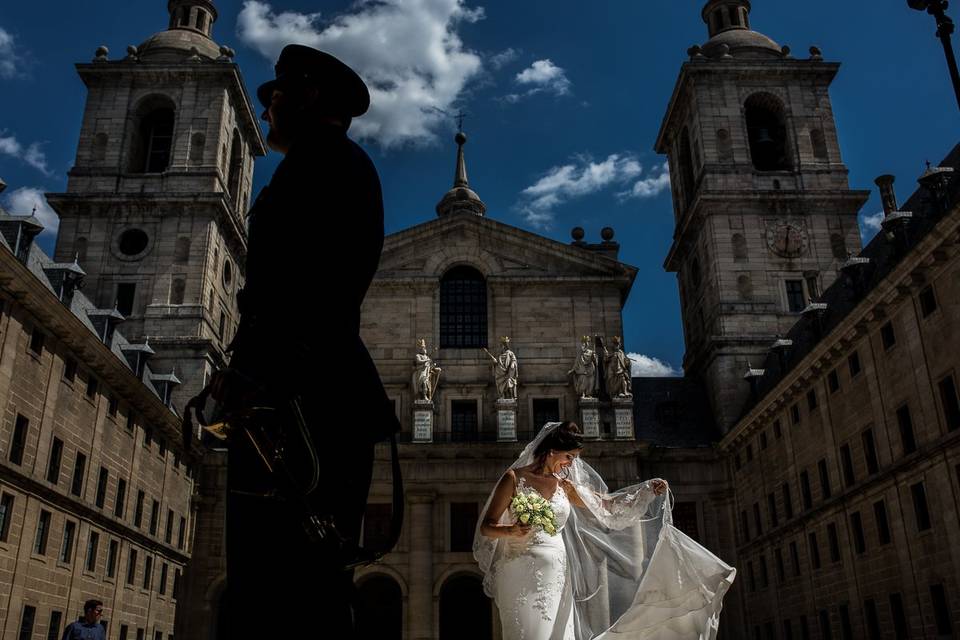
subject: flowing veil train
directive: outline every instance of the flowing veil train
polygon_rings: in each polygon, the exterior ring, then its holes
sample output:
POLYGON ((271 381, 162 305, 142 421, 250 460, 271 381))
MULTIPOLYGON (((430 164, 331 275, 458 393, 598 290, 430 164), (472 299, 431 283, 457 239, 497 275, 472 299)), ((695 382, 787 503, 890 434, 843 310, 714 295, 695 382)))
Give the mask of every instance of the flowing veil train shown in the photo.
MULTIPOLYGON (((672 492, 656 496, 648 481, 611 492, 599 474, 578 456, 571 466, 568 478, 587 508, 573 508, 561 533, 566 551, 574 600, 574 629, 577 640, 712 640, 716 636, 723 596, 734 580, 736 570, 672 525, 672 492)), ((484 575, 484 590, 493 598, 498 565, 504 552, 502 539, 488 538, 480 533, 481 518, 474 537, 474 555, 484 575)), ((532 464, 535 450, 542 440, 562 423, 552 422, 546 424, 509 468, 514 469, 532 464)), ((509 508, 501 518, 501 524, 510 524, 509 508)), ((486 514, 493 496, 492 492, 480 514, 486 514)))

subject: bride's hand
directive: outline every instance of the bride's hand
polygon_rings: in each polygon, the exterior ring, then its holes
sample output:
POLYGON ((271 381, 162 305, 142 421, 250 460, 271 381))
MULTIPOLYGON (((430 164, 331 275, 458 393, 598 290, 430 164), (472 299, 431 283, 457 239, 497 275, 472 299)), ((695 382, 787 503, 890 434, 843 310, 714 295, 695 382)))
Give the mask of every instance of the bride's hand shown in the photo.
POLYGON ((651 487, 656 495, 660 495, 666 492, 668 486, 666 481, 658 478, 651 481, 651 487))
POLYGON ((503 528, 506 537, 525 538, 532 532, 532 525, 519 523, 516 523, 503 528))

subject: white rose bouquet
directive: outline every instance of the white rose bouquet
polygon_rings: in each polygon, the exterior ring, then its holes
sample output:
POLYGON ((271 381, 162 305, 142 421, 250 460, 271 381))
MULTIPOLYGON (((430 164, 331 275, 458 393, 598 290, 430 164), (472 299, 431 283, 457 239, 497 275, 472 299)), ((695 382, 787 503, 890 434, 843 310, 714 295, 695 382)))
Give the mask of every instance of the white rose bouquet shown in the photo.
POLYGON ((512 500, 510 506, 511 512, 521 524, 527 524, 537 527, 553 537, 557 532, 555 515, 549 501, 534 492, 516 494, 512 500))

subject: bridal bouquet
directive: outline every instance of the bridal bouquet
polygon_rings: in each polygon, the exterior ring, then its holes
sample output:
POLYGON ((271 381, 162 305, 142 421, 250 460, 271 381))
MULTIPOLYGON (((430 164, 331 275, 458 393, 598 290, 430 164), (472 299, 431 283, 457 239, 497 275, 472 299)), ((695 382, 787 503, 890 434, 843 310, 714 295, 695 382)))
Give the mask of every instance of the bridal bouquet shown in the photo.
POLYGON ((557 534, 555 514, 549 501, 533 492, 517 494, 512 500, 510 506, 511 511, 519 522, 537 527, 552 536, 557 534))

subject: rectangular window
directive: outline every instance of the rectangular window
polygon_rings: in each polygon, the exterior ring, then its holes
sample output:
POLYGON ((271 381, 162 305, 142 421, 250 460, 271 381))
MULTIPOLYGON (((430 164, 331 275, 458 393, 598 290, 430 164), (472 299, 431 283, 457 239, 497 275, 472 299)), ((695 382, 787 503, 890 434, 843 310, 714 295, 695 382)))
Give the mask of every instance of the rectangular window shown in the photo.
POLYGON ((59 634, 62 621, 62 612, 54 610, 51 613, 47 635, 47 640, 59 640, 60 636, 59 634))
POLYGON ((873 599, 868 599, 864 601, 864 613, 866 622, 867 640, 881 640, 882 636, 878 613, 876 603, 873 599))
POLYGON ((145 640, 145 630, 142 628, 137 628, 136 633, 136 640, 145 640))
POLYGON ((865 543, 865 539, 862 521, 859 511, 852 513, 850 517, 851 527, 854 543, 854 549, 857 554, 862 554, 866 551, 865 543))
POLYGON ((87 380, 86 391, 86 397, 90 399, 94 399, 96 395, 98 387, 98 382, 92 373, 90 373, 87 380))
POLYGON ((850 446, 845 444, 840 447, 840 453, 842 469, 843 470, 844 482, 847 487, 852 487, 855 483, 855 476, 850 446))
POLYGON ((922 317, 926 318, 938 308, 938 304, 936 298, 932 285, 928 285, 919 293, 919 299, 922 317))
POLYGON ((782 625, 783 623, 783 634, 784 640, 793 640, 794 638, 792 625, 790 619, 784 619, 782 625))
POLYGON ((13 435, 11 441, 9 459, 13 464, 21 465, 25 446, 29 420, 23 416, 17 413, 13 435))
POLYGON ((673 517, 673 525, 681 531, 695 540, 700 541, 699 530, 697 501, 679 501, 674 504, 672 515, 673 517))
POLYGON ((894 629, 894 637, 898 640, 906 640, 909 636, 905 611, 901 594, 895 593, 890 595, 890 606, 894 629))
POLYGON ((734 459, 735 470, 739 471, 742 467, 742 463, 740 454, 736 452, 734 459))
POLYGON ((4 492, 0 498, 0 542, 7 542, 11 523, 13 518, 14 496, 4 492))
POLYGON ((742 510, 740 515, 741 517, 741 528, 744 541, 750 541, 750 536, 749 525, 747 513, 745 510, 742 510))
POLYGON ((138 489, 136 500, 134 522, 134 526, 139 528, 142 524, 143 510, 145 496, 144 491, 138 489))
POLYGON ((788 483, 783 483, 782 488, 782 494, 784 506, 785 519, 790 520, 793 516, 792 496, 789 485, 788 483))
POLYGON ((806 395, 808 407, 808 410, 813 411, 818 406, 817 397, 815 389, 809 389, 806 395))
POLYGON ((149 590, 151 586, 153 558, 147 555, 145 558, 144 570, 143 589, 149 590))
POLYGON ((106 572, 107 577, 111 578, 115 577, 116 563, 119 550, 119 542, 115 540, 111 540, 109 544, 106 572))
POLYGON ((127 414, 126 420, 125 427, 128 432, 133 433, 135 429, 135 418, 133 412, 129 411, 127 414))
POLYGON ((951 619, 949 606, 944 587, 942 584, 930 585, 931 598, 934 610, 937 632, 940 637, 952 637, 953 633, 953 627, 951 619))
POLYGON ((76 377, 77 367, 77 362, 72 358, 68 357, 64 359, 64 364, 63 379, 68 382, 72 383, 76 377))
POLYGON ((785 580, 785 568, 782 549, 778 547, 774 550, 775 564, 775 568, 778 583, 783 583, 785 580))
POLYGON ((872 475, 878 472, 879 468, 877 453, 872 428, 868 428, 861 433, 861 439, 864 451, 865 461, 868 475, 872 475))
POLYGON ((29 605, 25 605, 22 614, 18 640, 32 640, 32 637, 36 611, 35 607, 29 605))
POLYGON ((125 503, 126 481, 120 477, 118 480, 114 515, 119 518, 123 518, 125 507, 125 503))
POLYGON ((46 555, 47 543, 52 516, 50 512, 41 509, 39 516, 37 529, 35 538, 34 553, 41 555, 46 555))
POLYGON ((126 317, 133 315, 134 305, 136 293, 136 283, 117 283, 116 307, 117 311, 122 315, 126 317))
POLYGON ((831 562, 839 562, 841 558, 837 527, 835 523, 830 523, 827 525, 828 541, 831 562))
POLYGON ((789 549, 790 547, 790 551, 792 570, 793 576, 796 577, 801 575, 801 568, 799 556, 797 542, 790 542, 789 549))
POLYGON ((820 569, 821 565, 821 562, 817 537, 815 532, 810 532, 808 538, 808 543, 812 567, 814 569, 820 569))
POLYGON ((747 565, 748 581, 748 587, 750 592, 756 592, 756 580, 754 570, 754 566, 752 561, 748 561, 747 565))
POLYGON ((91 531, 88 538, 86 561, 86 570, 90 572, 95 572, 98 552, 99 538, 99 534, 95 532, 91 531))
POLYGON ((896 411, 904 456, 916 451, 916 442, 909 405, 904 405, 896 411))
POLYGON ((836 368, 835 370, 830 371, 827 378, 828 384, 828 389, 831 394, 839 391, 840 387, 839 379, 838 374, 836 368))
POLYGON ((753 507, 753 511, 756 530, 758 536, 763 534, 763 529, 762 525, 761 512, 759 503, 754 502, 753 507))
POLYGON ((128 585, 133 585, 135 580, 137 557, 137 553, 136 549, 131 549, 129 553, 126 581, 128 585))
POLYGON ((85 472, 86 456, 82 453, 78 451, 76 457, 74 472, 71 485, 71 493, 76 496, 81 496, 84 476, 85 472))
POLYGON ((788 311, 796 313, 801 312, 805 308, 806 304, 803 288, 803 284, 802 280, 785 280, 785 287, 788 305, 788 311))
POLYGON ((929 530, 932 526, 923 482, 919 482, 911 485, 911 492, 916 519, 918 531, 922 531, 929 530))
POLYGON ((150 535, 156 535, 158 529, 159 511, 160 504, 156 499, 152 500, 149 531, 150 531, 150 535))
POLYGON ((152 444, 153 439, 153 435, 152 428, 145 426, 143 429, 143 439, 142 444, 145 449, 150 449, 152 444))
POLYGON ((791 419, 793 425, 798 425, 800 422, 800 414, 799 405, 795 403, 791 407, 790 412, 791 410, 791 419))
POLYGON ((838 610, 841 628, 841 636, 843 640, 853 640, 853 632, 849 612, 849 605, 844 603, 844 604, 839 605, 838 610))
POLYGON ((767 435, 766 431, 762 431, 759 437, 760 445, 760 449, 763 450, 767 449, 768 443, 767 435))
POLYGON ((119 406, 119 402, 117 398, 113 396, 110 396, 108 404, 108 415, 113 418, 117 417, 119 406))
POLYGON ((860 373, 862 369, 860 361, 858 352, 855 351, 848 356, 848 366, 851 379, 855 377, 860 373))
POLYGON ((103 508, 105 501, 109 473, 106 467, 101 467, 99 472, 95 503, 98 508, 103 508))
POLYGON ((454 552, 472 552, 473 540, 478 518, 478 505, 474 502, 468 503, 450 503, 450 550, 454 552))
POLYGON ((800 622, 801 640, 810 640, 810 637, 808 623, 806 615, 801 615, 799 620, 800 622))
POLYGON ((874 512, 878 534, 879 544, 883 545, 891 542, 891 537, 885 504, 882 500, 874 503, 874 512))
POLYGON ((54 437, 52 441, 46 477, 47 481, 56 485, 59 479, 62 457, 64 442, 58 438, 54 437))
POLYGON ((940 398, 946 426, 948 431, 953 431, 960 428, 960 401, 958 397, 956 386, 952 375, 948 375, 938 383, 940 398))
POLYGON ((829 499, 832 495, 828 469, 827 464, 825 459, 821 459, 818 463, 818 469, 820 481, 822 499, 825 500, 829 499))
POLYGON ((773 431, 775 439, 779 440, 782 436, 782 431, 781 420, 778 419, 773 422, 773 431))
POLYGON ((381 546, 389 539, 392 508, 391 503, 367 503, 363 521, 363 543, 365 547, 376 547, 381 546))
POLYGON ((812 508, 812 494, 810 485, 808 472, 804 469, 800 475, 801 492, 802 496, 804 510, 808 510, 812 508))
POLYGON ((165 595, 168 569, 167 563, 162 563, 158 587, 158 593, 161 595, 165 595))
POLYGON ((883 349, 888 350, 896 344, 896 338, 893 326, 891 321, 887 321, 881 328, 880 332, 883 349))
POLYGON ((752 446, 751 444, 747 444, 745 449, 746 453, 746 460, 748 463, 753 461, 753 451, 752 446))
POLYGON ((170 544, 172 541, 173 523, 174 517, 174 513, 172 509, 168 509, 168 513, 166 523, 165 531, 164 540, 166 544, 170 544))
POLYGON ((128 640, 128 631, 129 633, 128 625, 121 625, 119 633, 119 640, 128 640))
POLYGON ((39 328, 34 328, 31 334, 31 338, 29 346, 30 351, 37 355, 42 355, 45 340, 45 336, 39 328))
POLYGON ((179 522, 178 536, 177 549, 184 549, 185 539, 185 528, 186 522, 185 517, 181 516, 179 522))
POLYGON ((476 401, 472 400, 453 400, 451 403, 451 438, 453 442, 473 442, 478 440, 478 428, 477 405, 476 401))
POLYGON ((768 509, 770 521, 771 528, 777 527, 779 523, 778 520, 778 513, 777 511, 775 494, 771 492, 768 496, 768 509))
POLYGON ((560 417, 559 400, 555 398, 543 399, 537 398, 532 400, 534 421, 533 420, 534 429, 538 429, 547 423, 559 421, 560 417))
POLYGON ((174 572, 173 582, 171 590, 171 597, 174 599, 178 599, 180 578, 181 574, 179 569, 175 569, 174 572))
POLYGON ((73 546, 76 529, 76 524, 68 519, 65 523, 60 558, 61 563, 71 563, 72 559, 73 546))
POLYGON ((828 610, 824 609, 819 611, 819 621, 821 636, 821 640, 832 640, 832 630, 830 622, 830 618, 828 610))
POLYGON ((768 571, 766 560, 764 555, 759 556, 760 576, 760 588, 767 588, 769 584, 769 580, 768 571))

